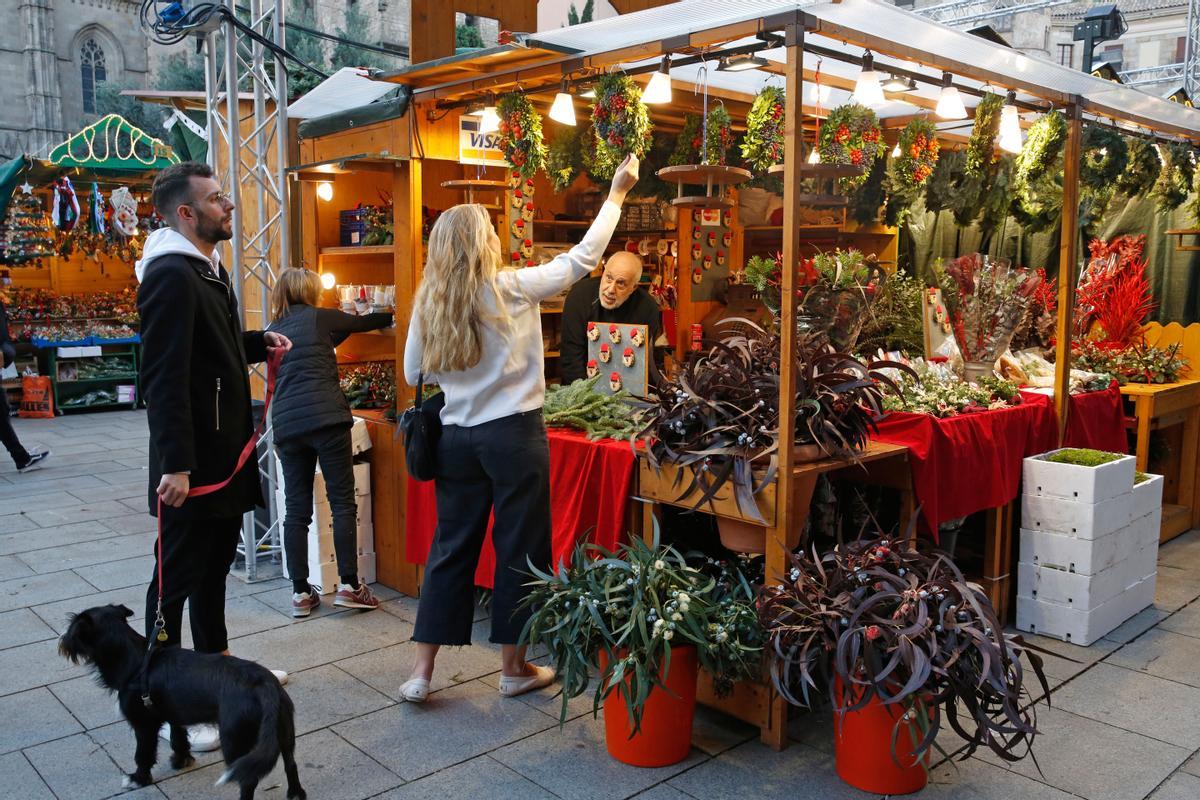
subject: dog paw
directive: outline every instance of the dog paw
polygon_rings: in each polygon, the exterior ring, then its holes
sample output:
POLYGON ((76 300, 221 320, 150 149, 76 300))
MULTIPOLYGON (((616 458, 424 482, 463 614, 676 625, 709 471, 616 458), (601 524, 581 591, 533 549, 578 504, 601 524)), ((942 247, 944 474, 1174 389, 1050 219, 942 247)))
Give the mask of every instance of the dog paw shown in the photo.
POLYGON ((180 770, 190 766, 196 762, 190 753, 173 753, 170 762, 173 769, 180 770))
POLYGON ((151 784, 151 781, 147 775, 145 778, 136 774, 126 774, 122 782, 122 787, 126 789, 145 787, 151 784))

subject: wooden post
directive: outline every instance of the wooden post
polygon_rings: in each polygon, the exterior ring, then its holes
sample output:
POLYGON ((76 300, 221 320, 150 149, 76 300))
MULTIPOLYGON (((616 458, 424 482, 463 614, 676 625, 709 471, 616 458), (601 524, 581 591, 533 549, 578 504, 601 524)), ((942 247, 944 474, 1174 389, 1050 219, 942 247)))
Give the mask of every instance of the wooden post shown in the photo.
POLYGON ((1078 102, 1073 102, 1068 111, 1068 131, 1065 145, 1061 225, 1060 258, 1057 295, 1058 311, 1056 330, 1055 394, 1054 399, 1060 446, 1065 437, 1070 403, 1071 338, 1073 309, 1077 279, 1077 266, 1079 243, 1078 210, 1082 128, 1082 114, 1078 102))

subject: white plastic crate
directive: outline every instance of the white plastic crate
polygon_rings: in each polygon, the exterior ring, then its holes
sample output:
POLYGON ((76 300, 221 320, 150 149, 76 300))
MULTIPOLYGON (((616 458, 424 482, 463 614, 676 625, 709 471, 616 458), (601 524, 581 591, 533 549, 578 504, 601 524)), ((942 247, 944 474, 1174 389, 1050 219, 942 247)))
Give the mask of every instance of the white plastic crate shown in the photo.
MULTIPOLYGON (((322 498, 315 503, 314 521, 319 531, 332 533, 332 511, 328 503, 322 498)), ((356 496, 357 520, 359 524, 369 524, 373 523, 371 494, 356 496)))
POLYGON ((1128 527, 1134 540, 1140 545, 1144 546, 1159 543, 1161 528, 1161 516, 1162 512, 1161 505, 1146 515, 1133 519, 1128 527))
POLYGON ((1162 475, 1150 475, 1148 479, 1140 484, 1135 484, 1132 489, 1133 499, 1133 506, 1131 515, 1133 519, 1144 517, 1156 511, 1161 514, 1162 498, 1162 491, 1164 480, 1162 475))
MULTIPOLYGON (((316 570, 310 569, 309 584, 319 586, 321 596, 330 595, 336 592, 339 580, 339 576, 336 564, 323 564, 316 570)), ((376 582, 376 554, 372 552, 360 555, 358 559, 358 575, 361 582, 371 584, 376 582)))
POLYGON ((1084 539, 1061 533, 1021 529, 1019 560, 1039 566, 1046 567, 1089 575, 1093 575, 1129 558, 1138 549, 1146 544, 1131 526, 1092 540, 1084 539))
POLYGON ((1058 532, 1075 536, 1081 539, 1097 539, 1127 526, 1132 518, 1133 495, 1127 491, 1112 498, 1096 503, 1084 503, 1053 496, 1022 494, 1021 526, 1026 529, 1058 532))
POLYGON ((1025 494, 1060 497, 1082 503, 1095 504, 1132 491, 1136 459, 1131 456, 1123 456, 1117 460, 1094 467, 1052 462, 1044 459, 1060 451, 1056 450, 1024 459, 1022 474, 1025 494))
POLYGON ((1018 594, 1041 601, 1088 610, 1096 608, 1124 592, 1129 585, 1145 575, 1129 580, 1134 560, 1127 559, 1094 575, 1084 575, 1023 562, 1018 564, 1018 594))
POLYGON ((1126 620, 1153 603, 1156 581, 1154 577, 1148 577, 1095 609, 1089 610, 1052 603, 1019 594, 1017 600, 1017 626, 1019 630, 1060 639, 1078 645, 1087 646, 1113 630, 1126 620))
POLYGON ((352 454, 358 455, 372 447, 367 424, 362 418, 355 417, 351 428, 352 446, 352 454))

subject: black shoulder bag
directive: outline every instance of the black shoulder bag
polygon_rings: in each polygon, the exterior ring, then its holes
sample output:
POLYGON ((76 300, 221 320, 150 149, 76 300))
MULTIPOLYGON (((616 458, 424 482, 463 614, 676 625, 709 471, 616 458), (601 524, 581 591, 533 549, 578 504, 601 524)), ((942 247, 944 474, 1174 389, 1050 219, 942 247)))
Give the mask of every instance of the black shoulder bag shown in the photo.
POLYGON ((440 415, 445 403, 445 392, 440 392, 423 402, 424 377, 422 372, 419 376, 414 405, 406 410, 400 418, 400 427, 404 434, 405 459, 408 472, 411 477, 420 481, 434 480, 435 474, 437 449, 442 429, 440 415))

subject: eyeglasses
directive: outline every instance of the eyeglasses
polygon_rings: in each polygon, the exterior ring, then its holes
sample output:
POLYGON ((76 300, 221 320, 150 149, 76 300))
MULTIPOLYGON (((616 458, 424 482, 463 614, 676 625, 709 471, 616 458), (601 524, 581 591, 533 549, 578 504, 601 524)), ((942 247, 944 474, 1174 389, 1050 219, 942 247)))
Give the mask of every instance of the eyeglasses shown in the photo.
MULTIPOLYGON (((233 202, 229 194, 222 192, 218 192, 210 195, 202 199, 206 202, 215 202, 223 204, 233 205, 233 202)), ((184 205, 193 205, 193 203, 187 203, 184 205)), ((197 203, 201 201, 193 201, 197 203)))

